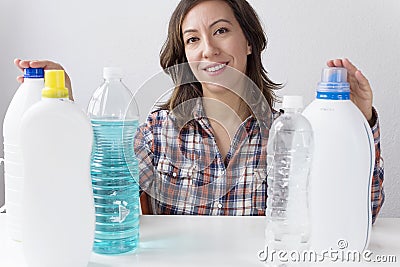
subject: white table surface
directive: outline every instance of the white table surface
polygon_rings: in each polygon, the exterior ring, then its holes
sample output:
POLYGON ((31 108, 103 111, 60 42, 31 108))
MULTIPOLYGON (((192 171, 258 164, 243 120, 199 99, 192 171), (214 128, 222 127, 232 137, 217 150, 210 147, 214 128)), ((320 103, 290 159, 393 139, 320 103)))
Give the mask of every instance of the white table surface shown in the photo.
MULTIPOLYGON (((116 256, 106 256, 93 253, 88 267, 161 266, 265 266, 258 258, 259 251, 263 250, 264 238, 265 217, 231 217, 223 216, 219 217, 199 216, 155 216, 143 215, 140 221, 140 246, 135 252, 116 256)), ((376 256, 396 256, 396 263, 376 263, 370 262, 355 263, 351 262, 339 263, 326 260, 321 264, 312 263, 309 265, 328 266, 326 265, 355 266, 400 266, 400 218, 379 218, 372 229, 372 238, 368 249, 373 253, 370 259, 374 260, 376 256)), ((23 256, 21 243, 9 240, 6 234, 6 214, 0 214, 0 267, 21 267, 26 266, 23 256)))

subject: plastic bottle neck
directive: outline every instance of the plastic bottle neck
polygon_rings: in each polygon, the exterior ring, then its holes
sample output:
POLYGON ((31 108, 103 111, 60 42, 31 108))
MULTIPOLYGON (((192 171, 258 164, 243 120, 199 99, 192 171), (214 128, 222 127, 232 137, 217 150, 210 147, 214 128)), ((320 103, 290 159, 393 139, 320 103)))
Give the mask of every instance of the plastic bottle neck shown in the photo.
POLYGON ((284 113, 284 114, 288 114, 301 113, 302 109, 298 108, 285 108, 283 109, 284 113))
POLYGON ((42 83, 44 82, 44 78, 24 78, 24 83, 42 83))
POLYGON ((74 103, 73 101, 69 100, 69 98, 67 97, 51 98, 46 97, 42 97, 42 101, 50 102, 63 101, 74 103))
POLYGON ((122 78, 114 77, 109 78, 108 76, 108 78, 104 78, 104 81, 107 82, 121 82, 122 80, 122 78))

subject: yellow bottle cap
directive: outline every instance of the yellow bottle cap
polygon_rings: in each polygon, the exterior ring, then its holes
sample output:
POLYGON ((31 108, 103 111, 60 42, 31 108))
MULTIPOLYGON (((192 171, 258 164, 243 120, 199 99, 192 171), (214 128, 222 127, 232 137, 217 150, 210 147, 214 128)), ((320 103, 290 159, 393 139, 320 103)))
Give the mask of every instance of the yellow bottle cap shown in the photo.
POLYGON ((47 98, 67 98, 69 97, 68 90, 65 86, 65 74, 63 70, 46 70, 45 73, 45 86, 42 91, 42 97, 47 98))

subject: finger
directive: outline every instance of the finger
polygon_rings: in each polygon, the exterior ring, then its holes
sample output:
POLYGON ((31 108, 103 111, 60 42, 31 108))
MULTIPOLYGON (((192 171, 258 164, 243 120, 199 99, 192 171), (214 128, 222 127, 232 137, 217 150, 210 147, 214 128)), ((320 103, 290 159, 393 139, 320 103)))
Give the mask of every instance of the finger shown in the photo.
POLYGON ((19 77, 18 75, 16 79, 19 83, 23 83, 24 81, 24 76, 20 75, 19 77))
POLYGON ((330 61, 326 61, 328 62, 326 63, 328 67, 335 67, 333 60, 328 60, 330 61))
POLYGON ((48 69, 63 70, 62 66, 59 64, 51 61, 43 60, 34 60, 29 62, 29 66, 33 68, 42 68, 46 70, 48 69))
POLYGON ((28 68, 30 67, 30 63, 29 65, 30 61, 28 60, 20 60, 19 63, 19 68, 23 69, 28 68))
POLYGON ((342 62, 343 62, 343 65, 347 70, 350 75, 355 75, 355 73, 357 70, 356 66, 355 65, 351 63, 349 59, 345 58, 342 62))
POLYGON ((336 59, 332 61, 334 62, 333 63, 335 67, 343 67, 343 63, 341 59, 336 59))
POLYGON ((344 67, 343 64, 343 63, 342 59, 332 59, 334 60, 329 60, 327 63, 328 67, 344 67))
MULTIPOLYGON (((358 71, 357 67, 353 64, 351 63, 349 59, 345 58, 342 62, 348 73, 348 80, 350 84, 350 87, 354 90, 358 90, 362 84, 360 84, 358 79, 355 77, 355 73, 358 71)), ((362 89, 364 89, 363 87, 362 89)), ((368 84, 368 81, 367 82, 368 84)), ((369 84, 368 85, 369 87, 369 84)))
POLYGON ((15 60, 14 58, 14 64, 22 71, 23 71, 23 67, 22 69, 20 65, 21 59, 17 58, 15 60))
POLYGON ((334 60, 330 60, 327 62, 327 66, 330 67, 342 67, 342 63, 340 59, 332 59, 334 60))
POLYGON ((363 74, 360 70, 357 70, 355 73, 355 77, 360 85, 360 86, 365 87, 370 87, 369 81, 368 80, 363 74))

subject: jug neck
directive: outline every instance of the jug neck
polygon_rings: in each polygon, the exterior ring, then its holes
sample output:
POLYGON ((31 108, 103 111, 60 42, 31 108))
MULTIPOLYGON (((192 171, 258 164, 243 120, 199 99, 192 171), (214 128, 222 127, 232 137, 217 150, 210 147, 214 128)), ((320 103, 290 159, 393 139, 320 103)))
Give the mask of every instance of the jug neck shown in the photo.
POLYGON ((350 92, 345 91, 343 92, 329 92, 323 91, 325 92, 317 91, 316 99, 327 100, 350 100, 350 92))
POLYGON ((39 84, 44 84, 44 78, 24 78, 24 83, 28 83, 31 84, 35 83, 37 84, 41 83, 39 84))

